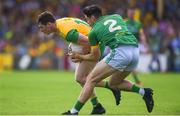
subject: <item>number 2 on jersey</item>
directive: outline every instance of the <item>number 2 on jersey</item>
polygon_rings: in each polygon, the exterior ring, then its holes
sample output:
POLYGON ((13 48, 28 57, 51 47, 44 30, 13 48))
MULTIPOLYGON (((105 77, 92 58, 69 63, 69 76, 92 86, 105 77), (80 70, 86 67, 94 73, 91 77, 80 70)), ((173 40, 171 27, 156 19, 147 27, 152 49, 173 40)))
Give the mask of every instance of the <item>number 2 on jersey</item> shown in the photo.
POLYGON ((104 25, 106 25, 110 23, 109 30, 110 32, 114 32, 114 31, 122 29, 121 26, 114 26, 118 23, 116 22, 118 21, 111 19, 106 21, 105 20, 104 25))

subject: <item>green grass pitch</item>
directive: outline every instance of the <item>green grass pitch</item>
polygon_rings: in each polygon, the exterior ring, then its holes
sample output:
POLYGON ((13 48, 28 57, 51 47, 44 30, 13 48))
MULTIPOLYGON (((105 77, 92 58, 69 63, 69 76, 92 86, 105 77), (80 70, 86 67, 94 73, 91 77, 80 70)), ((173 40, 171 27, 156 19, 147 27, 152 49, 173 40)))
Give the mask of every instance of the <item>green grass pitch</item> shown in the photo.
MULTIPOLYGON (((69 110, 73 106, 77 99, 81 88, 75 81, 73 72, 53 71, 14 71, 10 72, 0 72, 0 115, 46 115, 44 114, 53 115, 58 115, 65 111, 69 110)), ((176 114, 180 114, 180 74, 170 73, 164 73, 162 74, 158 73, 153 74, 139 74, 140 78, 143 82, 145 87, 152 87, 154 90, 154 94, 155 106, 153 112, 150 114, 167 115, 172 114, 172 115, 176 114)), ((117 114, 122 115, 133 114, 137 115, 141 114, 145 115, 149 114, 146 109, 145 104, 140 95, 134 93, 126 92, 122 92, 122 100, 120 105, 118 106, 115 105, 115 102, 111 92, 108 89, 96 88, 99 101, 101 102, 106 109, 106 114, 117 114)), ((83 108, 79 114, 89 114, 92 109, 92 104, 88 101, 83 108)), ((132 76, 129 76, 128 79, 132 80, 132 76)))

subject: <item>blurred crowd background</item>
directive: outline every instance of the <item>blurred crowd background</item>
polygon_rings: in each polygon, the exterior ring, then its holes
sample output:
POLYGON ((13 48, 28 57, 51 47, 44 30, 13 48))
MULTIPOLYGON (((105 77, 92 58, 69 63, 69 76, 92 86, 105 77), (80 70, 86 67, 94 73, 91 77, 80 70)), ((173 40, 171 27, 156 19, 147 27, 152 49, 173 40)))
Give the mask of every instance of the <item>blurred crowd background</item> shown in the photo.
POLYGON ((123 18, 126 18, 127 10, 130 7, 136 7, 136 12, 135 19, 141 21, 147 39, 147 45, 141 50, 143 54, 152 54, 154 60, 158 60, 158 54, 163 54, 167 56, 167 67, 166 71, 171 71, 180 72, 180 0, 0 0, 0 70, 25 69, 56 69, 60 70, 63 69, 68 70, 70 66, 70 63, 66 54, 67 52, 67 43, 60 39, 61 38, 54 35, 44 36, 38 29, 36 20, 38 15, 42 12, 47 10, 53 13, 57 18, 68 17, 77 17, 83 19, 82 8, 95 3, 100 5, 103 9, 103 14, 112 14, 117 13, 123 16, 123 18))

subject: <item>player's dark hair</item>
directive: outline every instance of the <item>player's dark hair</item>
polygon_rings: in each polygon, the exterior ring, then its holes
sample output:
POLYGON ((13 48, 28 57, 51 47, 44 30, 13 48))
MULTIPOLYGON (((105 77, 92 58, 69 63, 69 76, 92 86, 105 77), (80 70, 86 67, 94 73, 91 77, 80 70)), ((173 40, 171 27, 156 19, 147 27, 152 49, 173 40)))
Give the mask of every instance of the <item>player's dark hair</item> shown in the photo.
POLYGON ((56 20, 52 13, 51 13, 47 11, 46 11, 42 13, 38 16, 38 21, 37 19, 38 25, 40 23, 44 25, 45 25, 49 22, 50 22, 54 23, 56 20))
POLYGON ((89 5, 91 6, 87 6, 83 9, 83 13, 88 17, 95 16, 93 17, 100 18, 98 17, 102 16, 102 12, 101 8, 97 5, 89 5))

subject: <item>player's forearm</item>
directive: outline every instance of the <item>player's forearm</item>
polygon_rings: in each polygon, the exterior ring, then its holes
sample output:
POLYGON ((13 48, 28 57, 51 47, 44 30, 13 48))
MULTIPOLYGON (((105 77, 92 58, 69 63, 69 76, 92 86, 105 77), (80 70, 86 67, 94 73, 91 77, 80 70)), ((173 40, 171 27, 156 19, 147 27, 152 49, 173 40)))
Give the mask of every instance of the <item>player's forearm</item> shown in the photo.
POLYGON ((91 52, 88 54, 76 54, 75 58, 83 60, 92 61, 98 61, 101 55, 101 54, 100 50, 98 46, 94 47, 91 47, 91 52))

